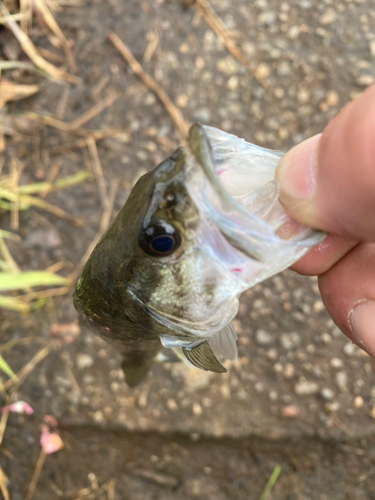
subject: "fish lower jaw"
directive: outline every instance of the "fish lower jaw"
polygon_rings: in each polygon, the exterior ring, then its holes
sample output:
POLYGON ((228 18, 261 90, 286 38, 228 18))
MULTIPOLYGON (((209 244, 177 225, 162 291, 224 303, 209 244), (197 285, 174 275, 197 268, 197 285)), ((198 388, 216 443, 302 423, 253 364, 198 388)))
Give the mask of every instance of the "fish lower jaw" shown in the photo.
POLYGON ((147 306, 147 312, 158 322, 169 329, 173 336, 173 332, 178 332, 189 336, 189 341, 194 342, 196 337, 198 341, 202 341, 209 338, 214 335, 228 324, 237 314, 239 305, 238 298, 230 303, 225 306, 225 311, 219 309, 216 314, 201 322, 192 322, 164 314, 159 313, 147 306))

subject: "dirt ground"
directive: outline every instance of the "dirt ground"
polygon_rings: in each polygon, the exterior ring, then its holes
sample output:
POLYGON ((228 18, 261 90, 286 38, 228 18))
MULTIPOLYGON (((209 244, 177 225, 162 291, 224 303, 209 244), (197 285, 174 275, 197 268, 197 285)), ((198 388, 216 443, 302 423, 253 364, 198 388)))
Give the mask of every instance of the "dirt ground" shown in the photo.
MULTIPOLYGON (((40 425, 45 414, 56 417, 65 449, 46 457, 33 498, 133 500, 142 499, 259 500, 275 466, 282 468, 268 500, 375 500, 375 380, 368 357, 345 338, 329 318, 320 299, 316 280, 286 271, 244 293, 235 326, 239 339, 239 358, 225 375, 207 373, 176 363, 156 364, 144 383, 132 390, 125 385, 117 353, 86 329, 70 344, 54 340, 50 326, 78 320, 69 295, 52 300, 28 318, 1 311, 1 345, 13 339, 16 345, 2 354, 14 371, 20 370, 42 347, 49 351, 11 397, 28 402, 34 409, 33 416, 10 415, 1 447, 0 464, 9 479, 10 500, 24 500, 38 460, 40 425)), ((12 76, 23 83, 37 82, 41 89, 35 96, 5 105, 0 114, 6 137, 4 170, 15 156, 24 164, 21 183, 45 180, 57 167, 59 179, 93 166, 87 146, 76 142, 90 130, 104 132, 96 142, 107 192, 117 188, 111 220, 122 206, 137 178, 160 162, 178 146, 182 139, 162 104, 136 76, 107 37, 111 30, 125 42, 144 69, 160 84, 181 111, 187 123, 196 120, 225 130, 265 147, 283 150, 322 130, 331 117, 375 79, 375 5, 373 0, 339 1, 211 0, 212 6, 249 62, 246 68, 231 55, 194 6, 171 0, 131 0, 86 1, 65 3, 55 19, 70 41, 80 84, 55 82, 20 70, 12 76), (65 131, 30 118, 30 111, 70 123, 113 94, 113 102, 75 131, 65 131)), ((75 187, 46 195, 46 199, 75 218, 71 221, 36 208, 20 213, 20 243, 9 242, 9 247, 21 269, 44 269, 61 260, 64 276, 73 272, 98 231, 103 212, 99 183, 95 178, 75 187)), ((0 58, 27 60, 10 32, 3 28, 0 32, 0 58)), ((37 46, 56 53, 42 28, 35 24, 30 35, 37 46)), ((1 229, 9 229, 9 213, 0 213, 1 229)))

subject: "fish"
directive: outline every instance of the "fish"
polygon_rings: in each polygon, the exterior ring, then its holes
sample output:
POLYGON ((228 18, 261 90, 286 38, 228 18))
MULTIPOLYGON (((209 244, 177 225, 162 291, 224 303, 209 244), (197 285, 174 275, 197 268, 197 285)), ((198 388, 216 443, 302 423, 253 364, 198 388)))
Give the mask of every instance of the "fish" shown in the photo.
POLYGON ((279 187, 274 177, 276 166, 283 153, 259 147, 215 128, 195 123, 190 127, 186 146, 179 148, 153 170, 140 177, 125 204, 90 256, 75 287, 73 300, 82 322, 114 346, 123 356, 122 366, 127 384, 132 388, 142 381, 162 349, 172 349, 189 364, 203 370, 219 373, 228 371, 222 363, 224 359, 235 360, 237 356, 236 333, 231 322, 238 312, 240 294, 258 283, 288 267, 324 238, 325 234, 303 226, 290 218, 278 201, 279 187))

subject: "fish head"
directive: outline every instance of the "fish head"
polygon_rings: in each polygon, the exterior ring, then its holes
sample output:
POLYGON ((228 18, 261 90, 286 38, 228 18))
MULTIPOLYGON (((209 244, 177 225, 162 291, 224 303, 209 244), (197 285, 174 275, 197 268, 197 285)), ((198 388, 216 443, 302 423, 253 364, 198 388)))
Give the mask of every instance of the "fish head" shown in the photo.
POLYGON ((139 181, 135 187, 129 200, 131 208, 126 204, 118 223, 124 232, 128 233, 127 239, 133 255, 123 269, 122 285, 127 296, 148 314, 138 320, 149 328, 150 324, 160 332, 161 326, 165 337, 165 328, 171 330, 179 340, 187 338, 189 342, 196 337, 206 337, 224 327, 232 318, 238 309, 237 284, 235 280, 214 256, 211 250, 205 243, 210 229, 203 223, 200 212, 189 192, 187 186, 189 175, 188 167, 190 152, 185 148, 179 148, 173 155, 139 181))

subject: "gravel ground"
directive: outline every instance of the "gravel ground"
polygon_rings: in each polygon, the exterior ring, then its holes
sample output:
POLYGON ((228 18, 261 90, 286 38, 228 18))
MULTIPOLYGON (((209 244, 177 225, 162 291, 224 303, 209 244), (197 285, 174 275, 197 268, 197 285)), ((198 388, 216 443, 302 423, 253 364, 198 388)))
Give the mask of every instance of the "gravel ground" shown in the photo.
MULTIPOLYGON (((234 323, 239 339, 239 358, 224 375, 202 372, 177 363, 155 365, 144 383, 132 391, 124 383, 117 353, 85 329, 74 342, 55 349, 32 372, 15 397, 27 400, 37 412, 29 424, 12 417, 4 444, 17 458, 16 464, 2 457, 7 475, 15 478, 11 484, 12 500, 23 497, 26 483, 30 480, 36 456, 38 424, 44 414, 55 415, 65 432, 66 449, 47 460, 35 498, 72 498, 69 493, 88 484, 87 474, 94 471, 99 480, 118 478, 113 498, 201 498, 258 498, 275 464, 284 465, 272 499, 374 499, 375 382, 368 356, 346 339, 329 318, 320 299, 316 278, 302 277, 286 271, 243 294, 239 315, 234 323), (121 456, 130 448, 133 454, 125 457, 126 473, 123 477, 114 454, 108 463, 93 444, 96 435, 99 442, 117 443, 121 456), (23 431, 27 452, 23 457, 20 436, 23 431)), ((283 150, 322 130, 336 112, 375 80, 375 1, 270 1, 212 0, 211 4, 249 61, 248 69, 234 59, 195 9, 174 1, 111 1, 64 7, 57 19, 62 29, 74 42, 73 50, 82 84, 72 86, 42 80, 39 95, 8 106, 3 116, 25 137, 20 143, 15 136, 8 141, 7 156, 17 155, 26 164, 22 180, 42 179, 52 164, 60 165, 59 175, 71 174, 90 163, 85 149, 56 154, 53 149, 73 139, 15 115, 24 109, 53 114, 69 123, 111 92, 119 92, 117 101, 84 126, 94 129, 121 128, 121 136, 98 141, 98 149, 108 187, 115 180, 120 184, 112 217, 124 203, 135 180, 169 154, 181 141, 161 103, 135 76, 107 38, 106 32, 111 29, 125 41, 146 71, 158 81, 181 110, 187 122, 195 120, 218 127, 265 147, 283 150), (150 60, 147 56, 157 35, 158 42, 150 60)), ((50 215, 44 224, 29 214, 22 214, 20 234, 24 240, 17 261, 25 268, 43 268, 61 259, 72 271, 98 230, 102 211, 95 181, 45 198, 85 221, 83 230, 50 215)), ((10 319, 2 334, 4 339, 30 336, 30 343, 10 350, 7 360, 15 370, 21 368, 50 334, 51 324, 70 323, 77 319, 69 297, 28 320, 10 319)), ((9 57, 9 43, 2 43, 3 56, 9 57)), ((47 45, 47 40, 40 38, 39 46, 47 45)))

